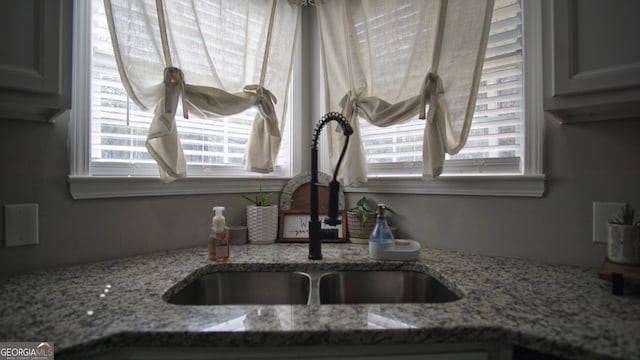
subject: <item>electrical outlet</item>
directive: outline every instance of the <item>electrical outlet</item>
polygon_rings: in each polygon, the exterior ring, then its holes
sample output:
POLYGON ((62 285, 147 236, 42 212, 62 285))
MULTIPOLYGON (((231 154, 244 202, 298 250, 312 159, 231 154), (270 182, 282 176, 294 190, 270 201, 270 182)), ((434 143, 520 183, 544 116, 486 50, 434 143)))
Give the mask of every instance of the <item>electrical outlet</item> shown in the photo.
POLYGON ((607 243, 608 230, 607 228, 608 220, 612 217, 617 214, 620 209, 624 207, 625 203, 599 202, 593 202, 593 216, 592 223, 593 221, 592 241, 595 243, 607 243))
POLYGON ((38 204, 16 204, 12 205, 5 205, 5 246, 9 247, 38 244, 38 204))

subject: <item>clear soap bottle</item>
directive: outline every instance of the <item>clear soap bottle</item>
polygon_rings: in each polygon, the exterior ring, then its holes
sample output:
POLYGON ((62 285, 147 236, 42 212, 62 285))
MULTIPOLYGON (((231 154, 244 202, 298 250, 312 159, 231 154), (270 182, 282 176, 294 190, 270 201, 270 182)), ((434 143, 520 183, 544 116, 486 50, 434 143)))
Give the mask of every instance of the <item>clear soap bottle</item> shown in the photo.
POLYGON ((378 204, 378 212, 376 224, 373 230, 370 235, 369 241, 378 244, 390 244, 394 243, 394 237, 388 224, 386 220, 385 212, 386 208, 384 204, 378 204))
POLYGON ((229 231, 225 224, 225 217, 223 216, 224 208, 219 206, 213 208, 214 214, 212 221, 211 231, 209 236, 208 253, 209 260, 218 262, 222 262, 227 260, 229 256, 229 246, 228 235, 229 231))

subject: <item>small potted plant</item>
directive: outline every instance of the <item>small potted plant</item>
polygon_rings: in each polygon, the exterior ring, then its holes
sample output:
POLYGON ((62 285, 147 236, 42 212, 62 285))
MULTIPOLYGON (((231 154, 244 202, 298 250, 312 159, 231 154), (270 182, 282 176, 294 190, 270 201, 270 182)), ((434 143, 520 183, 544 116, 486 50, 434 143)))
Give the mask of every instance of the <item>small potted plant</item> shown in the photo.
MULTIPOLYGON (((368 199, 364 196, 355 204, 357 205, 347 211, 347 227, 349 235, 349 240, 353 243, 360 243, 364 244, 368 243, 369 237, 375 226, 377 217, 377 204, 370 202, 368 204, 368 199)), ((393 211, 387 207, 386 208, 389 213, 393 213, 393 211)), ((392 227, 392 232, 396 229, 392 227)))
POLYGON ((254 199, 243 195, 244 198, 252 202, 252 204, 247 206, 247 219, 248 239, 251 244, 267 244, 276 242, 278 231, 278 206, 270 204, 269 200, 274 193, 263 193, 262 188, 260 183, 258 192, 254 199))
POLYGON ((640 265, 640 222, 633 223, 635 211, 631 205, 627 203, 615 216, 609 219, 608 224, 608 248, 607 254, 609 259, 614 262, 618 263, 634 265, 640 265))

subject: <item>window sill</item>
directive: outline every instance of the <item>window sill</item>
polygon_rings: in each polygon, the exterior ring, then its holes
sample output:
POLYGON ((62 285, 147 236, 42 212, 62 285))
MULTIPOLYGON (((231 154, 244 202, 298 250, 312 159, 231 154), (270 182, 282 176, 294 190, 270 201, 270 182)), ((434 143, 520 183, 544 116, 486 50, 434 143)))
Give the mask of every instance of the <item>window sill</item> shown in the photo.
MULTIPOLYGON (((265 192, 280 191, 286 184, 289 178, 247 178, 233 177, 217 178, 195 177, 183 179, 167 184, 162 183, 157 177, 123 177, 101 176, 69 176, 70 192, 74 200, 89 199, 188 195, 254 193, 260 184, 265 192)), ((347 187, 344 192, 365 193, 428 194, 439 195, 503 196, 518 197, 542 197, 545 190, 545 175, 488 175, 486 176, 443 176, 436 180, 422 181, 420 177, 382 177, 370 178, 368 183, 361 187, 347 187)))
POLYGON ((130 177, 108 176, 69 176, 70 191, 72 198, 76 200, 87 199, 115 198, 146 197, 186 195, 256 193, 260 185, 265 192, 281 191, 287 182, 289 178, 259 177, 223 177, 219 178, 203 177, 193 177, 182 179, 166 184, 160 181, 159 177, 130 177))
POLYGON ((347 187, 344 192, 365 193, 419 194, 450 195, 491 196, 526 197, 542 197, 545 190, 545 175, 476 175, 472 176, 460 175, 444 175, 435 180, 425 181, 419 176, 397 176, 369 178, 368 183, 360 187, 347 187))

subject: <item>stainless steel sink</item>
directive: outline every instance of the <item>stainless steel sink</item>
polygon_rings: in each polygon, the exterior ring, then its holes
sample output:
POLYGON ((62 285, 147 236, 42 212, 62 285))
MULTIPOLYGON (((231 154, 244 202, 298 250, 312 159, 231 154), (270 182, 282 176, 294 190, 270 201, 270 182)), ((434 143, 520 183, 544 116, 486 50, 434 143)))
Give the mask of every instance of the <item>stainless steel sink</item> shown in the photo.
POLYGON ((435 303, 459 300, 459 296, 429 274, 412 271, 337 271, 333 272, 321 271, 292 272, 276 271, 226 271, 205 274, 190 280, 186 285, 182 282, 175 285, 164 294, 163 298, 169 303, 183 305, 265 305, 288 304, 373 304, 396 303, 435 303))
POLYGON ((231 271, 206 274, 196 278, 184 287, 174 292, 170 289, 165 297, 166 301, 173 304, 190 305, 229 305, 252 304, 307 304, 310 292, 310 279, 307 274, 296 272, 273 272, 269 271, 259 272, 240 272, 231 271))
POLYGON ((342 271, 324 274, 319 279, 319 300, 321 304, 372 304, 395 303, 437 303, 455 301, 461 298, 436 279, 428 274, 411 271, 342 271))

